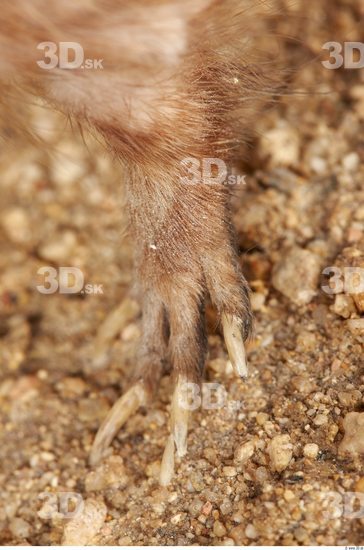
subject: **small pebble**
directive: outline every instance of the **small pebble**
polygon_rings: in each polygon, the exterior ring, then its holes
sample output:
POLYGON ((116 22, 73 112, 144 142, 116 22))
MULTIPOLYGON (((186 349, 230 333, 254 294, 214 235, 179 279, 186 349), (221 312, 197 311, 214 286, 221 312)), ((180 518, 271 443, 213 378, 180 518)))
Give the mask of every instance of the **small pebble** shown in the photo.
POLYGON ((202 513, 204 516, 208 516, 211 513, 212 509, 212 505, 209 501, 205 503, 202 508, 202 513))
POLYGON ((364 493, 364 477, 361 477, 357 482, 355 486, 355 490, 358 492, 360 492, 364 493))
POLYGON ((74 517, 68 521, 65 525, 62 541, 62 546, 84 546, 90 544, 96 535, 101 529, 104 524, 107 514, 107 510, 106 506, 102 500, 98 499, 88 498, 84 503, 83 509, 74 517))
POLYGON ((225 526, 219 521, 215 521, 213 527, 213 533, 218 537, 223 537, 227 532, 225 526))
POLYGON ((352 172, 357 170, 359 166, 360 160, 358 153, 354 152, 351 152, 343 158, 342 163, 343 166, 345 170, 352 172))
POLYGON ((253 456, 255 449, 255 442, 256 441, 252 440, 242 444, 241 446, 236 449, 234 457, 236 462, 241 463, 239 464, 244 464, 253 456))
POLYGON ((350 391, 346 391, 338 392, 338 397, 340 404, 344 406, 345 407, 350 407, 352 408, 356 406, 360 403, 362 399, 362 395, 360 391, 358 390, 352 390, 350 391))
POLYGON ((284 499, 288 502, 289 502, 295 499, 295 495, 292 490, 288 489, 286 491, 285 489, 284 495, 283 493, 284 499))
POLYGON ((123 536, 125 537, 121 537, 118 541, 118 545, 121 546, 132 546, 133 544, 133 543, 132 539, 128 536, 123 536))
POLYGON ((272 279, 272 283, 275 289, 279 291, 297 305, 309 304, 318 291, 318 285, 321 268, 321 258, 317 255, 307 250, 299 248, 295 248, 282 255, 281 261, 274 268, 272 279))
POLYGON ((290 440, 290 436, 288 434, 275 436, 271 441, 268 446, 268 451, 270 459, 270 466, 273 471, 281 472, 286 469, 290 462, 292 457, 292 452, 293 446, 290 440))
POLYGON ((14 518, 10 521, 9 526, 10 530, 14 536, 20 539, 25 539, 29 536, 31 531, 31 527, 29 523, 21 518, 14 518))
POLYGON ((245 530, 245 532, 246 536, 250 539, 256 539, 258 538, 258 534, 253 524, 248 524, 245 530))
POLYGON ((118 488, 125 487, 128 481, 128 480, 122 458, 118 456, 110 456, 99 465, 95 470, 88 473, 85 482, 85 488, 87 492, 100 491, 110 488, 118 488))
POLYGON ((363 335, 364 333, 364 318, 359 318, 361 319, 350 319, 346 321, 348 327, 350 331, 353 335, 363 335))
POLYGON ((346 452, 353 455, 360 454, 364 454, 364 413, 350 412, 345 417, 343 421, 343 425, 345 432, 344 438, 343 439, 339 446, 339 452, 344 453, 346 452))
POLYGON ((235 543, 233 539, 231 538, 226 538, 222 540, 221 543, 222 546, 235 546, 235 543))
POLYGON ((228 466, 227 466, 223 468, 223 475, 226 477, 234 477, 237 475, 237 471, 236 468, 228 466))
POLYGON ((61 235, 54 240, 46 241, 39 249, 39 255, 45 260, 53 262, 60 262, 68 260, 75 249, 77 243, 77 239, 75 233, 71 231, 66 231, 61 235))
POLYGON ((335 302, 330 308, 335 314, 343 318, 348 319, 355 311, 355 306, 354 301, 351 296, 343 294, 337 294, 335 297, 335 302))
POLYGON ((317 444, 311 443, 305 445, 303 451, 304 456, 311 459, 316 459, 319 451, 319 448, 317 444))
POLYGON ((300 145, 299 140, 299 135, 297 131, 294 127, 290 126, 284 121, 280 119, 276 127, 266 132, 265 133, 261 140, 260 145, 261 155, 270 157, 274 165, 289 166, 296 163, 298 161, 300 145))
POLYGON ((8 211, 5 211, 2 215, 1 223, 7 235, 12 242, 21 244, 26 242, 30 240, 31 233, 29 221, 26 211, 23 208, 15 207, 8 211))
POLYGON ((319 426, 320 426, 324 425, 328 423, 328 418, 326 415, 322 414, 317 414, 313 421, 314 425, 319 426))

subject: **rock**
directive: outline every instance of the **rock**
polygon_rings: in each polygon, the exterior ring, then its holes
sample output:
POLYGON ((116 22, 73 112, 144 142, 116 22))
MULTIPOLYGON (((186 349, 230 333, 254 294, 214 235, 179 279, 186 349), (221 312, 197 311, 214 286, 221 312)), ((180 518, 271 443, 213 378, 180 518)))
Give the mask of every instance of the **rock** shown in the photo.
POLYGON ((353 222, 348 229, 347 238, 348 243, 354 244, 359 242, 359 241, 363 240, 364 236, 364 224, 361 222, 353 222))
POLYGON ((256 469, 255 474, 256 481, 260 483, 265 483, 265 482, 268 478, 269 477, 267 469, 263 466, 261 466, 256 469))
POLYGON ((122 332, 129 323, 136 318, 140 311, 140 307, 136 301, 126 297, 115 309, 111 311, 103 321, 98 330, 95 341, 94 340, 92 363, 95 368, 102 368, 107 360, 109 350, 112 341, 116 336, 122 332))
POLYGON ((220 508, 221 513, 225 516, 226 515, 232 514, 231 513, 233 509, 233 505, 230 499, 226 499, 221 503, 220 508))
POLYGON ((317 344, 316 335, 312 332, 304 330, 303 330, 298 334, 296 343, 297 347, 297 350, 303 352, 311 351, 317 348, 317 344))
POLYGON ((358 390, 352 390, 350 391, 343 391, 338 393, 338 398, 341 405, 352 408, 359 404, 361 402, 362 396, 361 392, 358 390))
POLYGON ((192 517, 196 517, 200 514, 203 506, 203 502, 199 499, 197 498, 192 501, 188 508, 189 513, 192 517))
POLYGON ((355 486, 355 490, 358 492, 360 492, 364 493, 364 477, 361 477, 357 482, 355 486))
POLYGON ((321 414, 317 414, 313 421, 314 425, 317 426, 322 426, 328 423, 328 419, 327 415, 321 414))
POLYGON ((326 173, 328 168, 326 160, 320 157, 311 157, 309 163, 311 170, 317 174, 322 175, 326 173))
POLYGON ((311 380, 310 379, 307 375, 297 375, 292 378, 291 383, 294 389, 298 391, 300 393, 305 396, 308 395, 315 390, 316 386, 315 382, 311 380))
POLYGON ((360 336, 364 334, 364 318, 359 318, 361 319, 350 319, 346 321, 348 327, 350 332, 355 336, 360 336))
POLYGON ((260 150, 262 155, 271 159, 275 166, 279 165, 284 166, 289 166, 296 163, 299 157, 299 135, 295 128, 289 126, 285 121, 281 120, 278 124, 277 127, 267 131, 260 141, 260 150))
MULTIPOLYGON (((333 282, 339 292, 352 299, 356 307, 359 314, 364 313, 364 239, 362 239, 351 246, 347 247, 342 250, 335 261, 335 267, 339 269, 341 273, 340 281, 337 280, 337 275, 332 277, 333 282)), ((344 303, 342 298, 340 298, 339 306, 344 303)))
POLYGON ((86 170, 85 163, 79 160, 83 158, 78 147, 73 143, 61 142, 57 148, 57 153, 51 157, 50 167, 52 180, 54 180, 59 187, 66 187, 72 185, 83 176, 86 170))
POLYGON ((288 502, 290 502, 294 500, 296 498, 294 492, 292 490, 288 489, 286 489, 283 494, 284 499, 288 502))
POLYGON ((303 305, 308 304, 317 293, 317 289, 319 280, 321 265, 321 261, 320 257, 307 250, 296 248, 289 251, 275 267, 273 271, 272 279, 272 283, 275 288, 297 305, 303 305))
POLYGON ((269 419, 269 415, 266 413, 258 412, 257 416, 256 417, 256 421, 259 426, 264 426, 264 425, 269 419))
POLYGON ((307 444, 304 446, 303 453, 305 457, 312 459, 316 459, 319 451, 319 448, 317 444, 311 443, 312 444, 307 444))
POLYGON ((230 531, 229 535, 235 542, 235 544, 239 546, 244 545, 244 542, 246 542, 246 538, 245 529, 244 525, 239 525, 235 527, 230 531))
POLYGON ((347 319, 351 316, 351 314, 355 313, 355 305, 352 297, 344 294, 337 294, 335 297, 335 302, 330 308, 335 314, 344 318, 347 319))
POLYGON ((107 513, 107 508, 103 501, 98 499, 89 498, 85 501, 82 509, 66 524, 63 535, 62 542, 62 546, 84 546, 90 544, 102 527, 104 523, 107 513))
POLYGON ((78 404, 78 417, 80 421, 87 422, 98 422, 103 421, 106 415, 109 411, 109 404, 107 400, 103 396, 95 397, 85 398, 79 399, 78 404))
POLYGON ((21 539, 25 539, 29 536, 31 531, 31 527, 29 523, 26 521, 20 518, 14 518, 10 521, 9 526, 9 528, 13 535, 17 538, 21 539))
POLYGON ((30 240, 31 232, 30 227, 29 220, 26 213, 24 209, 17 207, 15 207, 10 210, 3 212, 1 223, 7 235, 12 242, 22 244, 27 242, 30 240))
POLYGON ((281 472, 286 469, 290 462, 292 457, 292 452, 293 446, 290 441, 290 437, 288 434, 275 436, 271 441, 268 446, 268 451, 270 459, 270 466, 272 470, 277 472, 281 472))
POLYGON ((350 96, 354 101, 354 109, 360 120, 364 120, 364 84, 357 84, 350 89, 350 96))
MULTIPOLYGON (((358 312, 362 314, 363 312, 364 314, 364 292, 360 292, 353 295, 353 299, 357 308, 358 312)), ((363 272, 364 274, 364 269, 363 272)))
POLYGON ((133 543, 132 539, 128 536, 122 536, 118 541, 118 546, 132 546, 133 544, 133 543))
POLYGON ((55 239, 48 242, 48 241, 39 248, 39 255, 44 259, 53 262, 57 263, 68 260, 74 251, 76 247, 77 243, 77 239, 75 233, 70 230, 66 231, 60 236, 55 239))
POLYGON ((225 466, 227 467, 223 467, 223 475, 226 477, 234 477, 237 475, 237 471, 236 468, 229 466, 225 466))
POLYGON ((294 535, 297 541, 303 543, 307 538, 307 532, 304 528, 300 527, 299 527, 294 531, 294 535))
POLYGON ((251 304, 253 311, 262 311, 264 308, 266 297, 263 293, 257 292, 253 292, 251 295, 251 304))
POLYGON ((360 454, 364 454, 364 413, 350 412, 345 417, 343 423, 345 434, 343 439, 339 446, 339 453, 348 453, 353 455, 360 454))
POLYGON ((342 161, 342 164, 345 170, 352 172, 356 171, 358 169, 360 162, 360 158, 357 152, 351 152, 344 157, 342 161))
POLYGON ((207 501, 203 506, 201 511, 204 516, 209 516, 212 510, 212 506, 211 502, 207 501))
POLYGON ((56 458, 54 454, 48 451, 44 451, 40 453, 40 459, 46 462, 52 462, 56 458))
POLYGON ((82 397, 87 391, 88 387, 85 381, 79 377, 65 377, 57 384, 57 388, 60 392, 63 398, 67 398, 82 397))
POLYGON ((250 539, 256 539, 258 538, 258 534, 256 529, 253 524, 248 524, 245 530, 245 532, 246 536, 250 539))
POLYGON ((227 532, 225 526, 219 521, 215 521, 213 527, 213 532, 217 537, 221 537, 225 536, 227 532))
POLYGON ((86 476, 85 487, 87 492, 96 491, 100 491, 113 488, 114 489, 125 487, 128 482, 128 478, 126 474, 122 458, 118 456, 111 456, 104 460, 103 463, 98 466, 96 470, 91 472, 86 476))
POLYGON ((216 359, 209 360, 207 366, 210 369, 214 372, 218 374, 222 374, 226 373, 227 367, 227 363, 226 359, 220 358, 214 358, 216 359))
POLYGON ((244 464, 253 456, 255 449, 255 440, 252 440, 245 443, 244 443, 236 449, 235 453, 234 458, 237 463, 244 464))
POLYGON ((235 543, 233 539, 228 537, 226 538, 221 541, 221 545, 224 546, 235 546, 235 543))
POLYGON ((121 339, 125 342, 129 342, 137 340, 140 336, 140 330, 139 326, 135 323, 130 323, 122 330, 121 335, 121 339))
POLYGON ((173 525, 177 525, 183 521, 185 519, 186 515, 185 513, 178 513, 173 516, 172 516, 170 520, 173 525))

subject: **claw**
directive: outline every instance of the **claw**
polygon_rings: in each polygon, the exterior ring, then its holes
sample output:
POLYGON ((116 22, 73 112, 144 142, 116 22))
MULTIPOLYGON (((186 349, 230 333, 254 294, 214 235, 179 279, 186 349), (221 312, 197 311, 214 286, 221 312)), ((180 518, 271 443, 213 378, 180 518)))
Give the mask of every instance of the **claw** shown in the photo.
POLYGON ((177 382, 172 401, 171 420, 171 424, 172 432, 176 446, 178 456, 183 457, 187 451, 187 440, 188 424, 189 412, 187 395, 188 387, 185 379, 179 377, 177 382))
POLYGON ((136 318, 140 310, 138 304, 133 300, 126 298, 123 302, 108 315, 99 328, 94 345, 92 363, 95 369, 100 368, 107 364, 108 356, 108 352, 111 346, 113 340, 129 322, 136 318))
POLYGON ((130 416, 141 406, 146 403, 146 394, 144 389, 140 383, 137 383, 130 388, 113 406, 100 427, 95 438, 90 455, 89 462, 93 466, 99 462, 105 451, 109 446, 117 433, 130 416))
POLYGON ((172 400, 171 407, 171 418, 170 422, 171 428, 171 433, 168 437, 163 456, 161 465, 160 478, 160 485, 168 486, 174 474, 174 459, 175 445, 178 457, 182 457, 186 454, 187 448, 188 418, 189 417, 188 396, 188 387, 184 378, 179 377, 177 381, 172 400))
POLYGON ((241 328, 241 321, 236 316, 228 314, 222 314, 222 322, 224 337, 229 357, 235 372, 242 378, 246 378, 248 375, 245 350, 241 328))
POLYGON ((162 460, 160 474, 160 484, 163 486, 168 486, 174 474, 174 440, 172 434, 168 437, 162 460))

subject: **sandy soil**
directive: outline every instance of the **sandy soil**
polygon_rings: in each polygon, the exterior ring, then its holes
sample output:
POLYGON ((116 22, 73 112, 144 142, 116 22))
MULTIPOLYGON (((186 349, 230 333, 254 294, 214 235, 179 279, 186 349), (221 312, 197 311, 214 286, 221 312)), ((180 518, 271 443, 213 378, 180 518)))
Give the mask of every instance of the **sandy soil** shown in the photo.
MULTIPOLYGON (((125 387, 141 333, 137 297, 132 294, 132 243, 128 238, 122 191, 122 171, 113 164, 97 143, 88 139, 88 149, 59 116, 34 105, 30 120, 53 149, 49 151, 21 143, 0 156, 0 537, 2 544, 67 544, 162 545, 363 544, 364 532, 364 395, 363 345, 364 333, 364 295, 336 286, 337 296, 321 290, 329 281, 321 272, 329 266, 364 269, 364 71, 326 70, 317 59, 300 66, 297 86, 315 93, 287 98, 257 121, 257 139, 244 172, 247 184, 236 188, 233 203, 242 264, 253 290, 252 298, 256 319, 256 334, 249 346, 250 378, 245 382, 235 379, 212 311, 208 309, 209 345, 205 382, 222 384, 228 395, 224 406, 218 409, 199 409, 192 415, 187 456, 179 462, 171 486, 162 489, 158 483, 160 461, 168 431, 171 384, 166 376, 153 406, 136 414, 119 433, 101 467, 92 470, 86 462, 97 426, 125 387), (88 287, 76 294, 44 294, 37 289, 44 279, 37 271, 44 266, 80 268, 88 287), (103 325, 109 337, 108 358, 95 364, 97 335, 103 325), (62 508, 66 492, 75 494, 77 515, 71 505, 62 508), (348 505, 356 492, 356 505, 348 505)), ((313 58, 326 40, 360 40, 358 21, 360 2, 338 2, 324 23, 320 9, 296 31, 313 58)), ((292 60, 300 48, 289 45, 286 52, 292 60)), ((289 22, 281 20, 279 31, 290 33, 289 22)))

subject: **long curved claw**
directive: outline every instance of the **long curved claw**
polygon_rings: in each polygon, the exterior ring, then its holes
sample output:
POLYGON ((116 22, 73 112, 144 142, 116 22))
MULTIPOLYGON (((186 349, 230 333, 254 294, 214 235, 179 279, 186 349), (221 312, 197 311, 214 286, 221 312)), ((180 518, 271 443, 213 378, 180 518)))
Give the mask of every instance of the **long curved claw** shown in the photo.
POLYGON ((171 417, 170 421, 171 431, 166 444, 161 465, 160 478, 160 483, 163 487, 169 484, 174 474, 174 455, 176 447, 178 457, 183 457, 187 451, 187 444, 188 422, 189 415, 188 398, 188 390, 187 381, 180 376, 177 381, 172 400, 171 407, 171 417))
POLYGON ((138 408, 146 403, 146 393, 141 383, 136 383, 122 396, 116 402, 111 409, 100 427, 95 438, 91 451, 89 461, 92 466, 96 465, 102 457, 105 451, 109 446, 115 436, 122 426, 127 420, 138 408))
POLYGON ((242 324, 239 318, 233 315, 227 314, 222 314, 222 322, 224 337, 229 357, 235 372, 242 378, 247 378, 248 372, 244 343, 241 328, 242 324))
POLYGON ((171 431, 173 435, 176 446, 178 456, 183 457, 187 451, 187 444, 188 422, 189 414, 187 388, 187 381, 183 378, 179 376, 175 389, 172 401, 171 420, 171 431))
POLYGON ((139 304, 130 298, 125 298, 106 318, 99 327, 95 340, 93 348, 92 364, 95 369, 100 368, 106 364, 108 359, 108 353, 113 340, 122 330, 126 325, 137 317, 140 312, 139 304))
POLYGON ((172 433, 168 438, 165 448, 162 460, 160 474, 160 484, 163 486, 168 486, 174 474, 174 441, 172 433))

